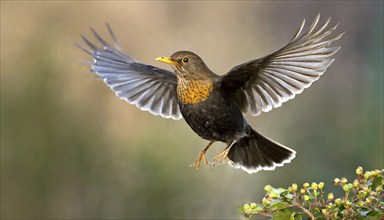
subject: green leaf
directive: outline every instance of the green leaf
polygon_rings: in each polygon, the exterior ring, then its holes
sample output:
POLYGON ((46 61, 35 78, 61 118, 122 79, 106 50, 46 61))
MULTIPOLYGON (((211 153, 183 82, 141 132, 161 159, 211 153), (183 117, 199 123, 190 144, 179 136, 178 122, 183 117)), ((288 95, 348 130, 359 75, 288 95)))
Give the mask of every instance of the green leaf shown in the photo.
MULTIPOLYGON (((320 212, 322 211, 314 211, 316 212, 312 211, 311 213, 312 213, 316 220, 325 220, 326 219, 325 216, 320 212)), ((308 218, 309 219, 310 219, 309 215, 308 218)))
POLYGON ((302 214, 296 213, 294 215, 294 220, 303 220, 303 219, 302 216, 303 218, 302 214))
POLYGON ((268 197, 275 198, 279 198, 281 193, 286 192, 287 190, 283 188, 277 188, 271 187, 270 191, 268 195, 270 196, 268 197))
POLYGON ((287 208, 289 204, 288 203, 275 200, 276 201, 271 202, 270 204, 270 208, 272 211, 279 210, 287 208))
POLYGON ((361 216, 364 217, 365 217, 369 214, 370 210, 362 209, 360 213, 361 216))
POLYGON ((374 191, 375 190, 377 186, 382 185, 382 178, 383 177, 379 176, 375 178, 372 184, 372 190, 374 191))
POLYGON ((284 195, 285 197, 291 200, 294 198, 294 194, 287 193, 289 194, 284 195))
POLYGON ((370 211, 367 215, 367 219, 370 220, 380 220, 382 216, 382 214, 378 211, 370 211))
POLYGON ((274 212, 272 216, 272 220, 285 220, 289 219, 290 220, 294 220, 295 212, 291 210, 286 208, 287 209, 284 209, 274 212))

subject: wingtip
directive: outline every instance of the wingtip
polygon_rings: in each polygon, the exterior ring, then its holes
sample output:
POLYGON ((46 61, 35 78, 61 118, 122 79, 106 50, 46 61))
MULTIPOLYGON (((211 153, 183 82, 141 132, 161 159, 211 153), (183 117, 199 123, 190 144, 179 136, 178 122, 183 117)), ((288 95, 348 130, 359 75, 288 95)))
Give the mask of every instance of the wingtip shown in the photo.
POLYGON ((308 34, 312 32, 314 30, 318 23, 320 19, 320 14, 318 13, 315 18, 310 27, 307 33, 308 34))
POLYGON ((75 46, 86 53, 92 56, 93 54, 93 53, 84 48, 80 45, 77 43, 75 43, 75 46))
POLYGON ((105 24, 107 28, 107 29, 111 29, 111 27, 109 23, 107 22, 105 22, 105 24))
POLYGON ((92 43, 83 35, 81 35, 82 40, 92 49, 96 51, 97 49, 98 51, 98 47, 92 43))
POLYGON ((119 42, 116 37, 113 31, 112 30, 112 29, 109 23, 105 23, 105 24, 110 35, 111 36, 114 43, 119 49, 120 47, 120 46, 119 42))
POLYGON ((296 32, 293 37, 290 41, 291 42, 297 39, 300 35, 305 25, 306 21, 306 19, 303 19, 303 20, 300 27, 296 32))
POLYGON ((94 33, 95 32, 96 32, 94 28, 93 27, 89 27, 90 31, 94 33))

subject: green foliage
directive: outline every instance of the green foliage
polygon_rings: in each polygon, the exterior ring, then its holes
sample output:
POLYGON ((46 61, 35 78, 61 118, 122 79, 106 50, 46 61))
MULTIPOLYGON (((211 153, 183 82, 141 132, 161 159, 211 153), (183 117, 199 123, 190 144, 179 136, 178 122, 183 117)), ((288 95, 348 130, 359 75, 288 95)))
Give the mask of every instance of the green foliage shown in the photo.
POLYGON ((252 203, 244 205, 242 211, 246 217, 251 217, 255 215, 263 215, 272 217, 272 219, 288 219, 292 220, 311 219, 368 219, 375 220, 384 219, 384 196, 383 191, 384 177, 383 179, 384 169, 380 170, 368 171, 363 173, 363 167, 358 167, 356 170, 357 177, 354 181, 350 182, 345 178, 335 178, 333 183, 343 189, 344 193, 342 197, 336 199, 333 193, 326 194, 323 190, 325 185, 323 182, 317 183, 314 182, 311 184, 305 182, 300 190, 296 182, 287 188, 275 188, 269 185, 264 187, 266 194, 261 204, 252 203))

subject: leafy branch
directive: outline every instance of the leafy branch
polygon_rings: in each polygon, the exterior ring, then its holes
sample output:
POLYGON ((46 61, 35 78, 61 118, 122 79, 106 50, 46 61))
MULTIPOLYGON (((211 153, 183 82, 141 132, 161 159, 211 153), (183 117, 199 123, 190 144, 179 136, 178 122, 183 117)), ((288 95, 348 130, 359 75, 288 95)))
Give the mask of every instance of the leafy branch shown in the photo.
POLYGON ((333 193, 326 194, 323 190, 325 185, 323 182, 317 183, 313 182, 312 184, 306 183, 299 189, 298 185, 294 183, 286 189, 284 188, 275 188, 269 185, 264 187, 266 194, 262 200, 261 204, 252 203, 244 205, 241 211, 245 216, 250 218, 255 215, 262 215, 272 217, 272 219, 289 219, 293 220, 310 219, 314 220, 317 219, 361 219, 384 220, 384 195, 383 191, 384 177, 383 179, 384 170, 380 170, 368 171, 363 173, 363 167, 358 167, 356 170, 357 177, 354 181, 350 182, 344 177, 340 179, 335 177, 333 184, 343 189, 344 193, 342 197, 336 199, 333 193))

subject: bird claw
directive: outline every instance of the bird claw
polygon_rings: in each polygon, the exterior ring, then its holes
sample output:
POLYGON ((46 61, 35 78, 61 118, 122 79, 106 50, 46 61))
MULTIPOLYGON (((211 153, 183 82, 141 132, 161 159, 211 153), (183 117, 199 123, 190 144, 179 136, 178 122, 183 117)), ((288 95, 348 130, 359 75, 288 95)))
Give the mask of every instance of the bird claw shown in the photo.
POLYGON ((227 149, 226 149, 214 157, 213 162, 213 167, 215 167, 217 165, 221 164, 224 160, 231 161, 228 157, 229 148, 227 149))
POLYGON ((190 165, 190 167, 196 166, 196 170, 199 170, 200 165, 201 161, 202 159, 204 163, 204 164, 211 168, 211 169, 213 168, 213 164, 208 162, 207 158, 205 156, 205 152, 203 151, 201 151, 195 161, 195 162, 190 165))

